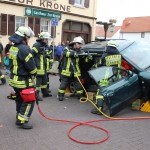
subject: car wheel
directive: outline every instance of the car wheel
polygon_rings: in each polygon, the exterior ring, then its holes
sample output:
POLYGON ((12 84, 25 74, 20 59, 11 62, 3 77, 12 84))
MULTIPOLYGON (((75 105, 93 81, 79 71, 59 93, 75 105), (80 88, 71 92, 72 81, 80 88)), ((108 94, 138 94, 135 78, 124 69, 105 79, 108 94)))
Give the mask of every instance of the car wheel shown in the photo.
POLYGON ((71 93, 75 93, 76 92, 75 87, 75 86, 74 82, 71 82, 69 86, 69 89, 71 93))

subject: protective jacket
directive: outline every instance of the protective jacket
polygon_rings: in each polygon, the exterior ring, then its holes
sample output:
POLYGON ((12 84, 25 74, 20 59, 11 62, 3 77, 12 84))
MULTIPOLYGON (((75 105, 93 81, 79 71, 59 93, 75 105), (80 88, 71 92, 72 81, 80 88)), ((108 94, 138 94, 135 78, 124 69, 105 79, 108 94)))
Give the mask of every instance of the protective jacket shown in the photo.
POLYGON ((53 61, 54 63, 53 56, 53 51, 47 44, 46 53, 46 73, 50 73, 50 69, 52 68, 53 61))
POLYGON ((43 43, 41 40, 37 40, 37 42, 33 45, 32 50, 32 54, 33 54, 37 69, 37 75, 45 75, 46 71, 46 62, 47 54, 46 50, 47 48, 47 44, 43 43))
POLYGON ((75 50, 68 48, 70 47, 65 47, 63 51, 63 57, 60 63, 60 67, 59 67, 61 70, 61 75, 67 76, 70 77, 74 72, 74 76, 76 76, 74 77, 81 76, 81 72, 79 66, 79 57, 78 59, 77 55, 82 53, 84 52, 80 49, 75 51, 75 50))
POLYGON ((121 56, 119 52, 116 48, 112 47, 110 47, 108 46, 106 50, 106 53, 103 54, 98 63, 97 63, 92 67, 98 68, 96 67, 105 66, 115 66, 120 67, 121 65, 121 56))
POLYGON ((18 88, 22 89, 27 87, 28 86, 33 86, 30 76, 36 74, 37 69, 33 58, 31 52, 31 51, 28 46, 24 43, 21 41, 23 40, 22 37, 21 37, 16 34, 14 34, 8 39, 14 43, 14 44, 10 49, 9 60, 10 58, 10 69, 11 73, 10 75, 9 82, 10 86, 15 87, 13 88, 18 88), (29 85, 26 84, 28 83, 29 85))

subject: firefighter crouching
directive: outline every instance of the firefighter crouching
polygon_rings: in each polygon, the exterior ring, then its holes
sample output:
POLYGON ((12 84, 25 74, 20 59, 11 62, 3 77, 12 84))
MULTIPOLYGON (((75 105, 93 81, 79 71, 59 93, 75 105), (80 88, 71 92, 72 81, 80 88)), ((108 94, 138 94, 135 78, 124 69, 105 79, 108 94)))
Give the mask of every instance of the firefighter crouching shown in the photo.
POLYGON ((31 76, 36 74, 37 70, 34 60, 32 56, 31 51, 28 45, 28 40, 29 42, 30 37, 34 36, 34 34, 32 30, 28 27, 20 26, 16 31, 14 34, 9 37, 9 40, 15 44, 10 48, 10 53, 9 57, 10 61, 10 69, 11 73, 9 79, 9 85, 13 87, 15 92, 16 92, 16 112, 17 110, 16 119, 16 125, 17 125, 24 129, 30 129, 33 127, 28 122, 33 110, 35 101, 35 90, 34 90, 31 76), (30 98, 25 95, 21 94, 25 91, 25 92, 29 92, 31 90, 33 94, 32 95, 30 98))
POLYGON ((47 85, 47 79, 46 68, 47 62, 46 64, 47 58, 47 54, 46 50, 48 46, 48 40, 51 39, 50 36, 51 35, 47 32, 41 32, 39 35, 39 36, 32 48, 32 52, 36 65, 37 69, 36 82, 36 91, 37 99, 40 101, 44 100, 39 96, 40 88, 43 96, 44 97, 48 97, 52 96, 49 92, 48 94, 47 85))
POLYGON ((66 88, 67 88, 69 84, 73 77, 74 81, 73 79, 75 86, 78 98, 82 97, 83 95, 83 91, 82 87, 78 81, 77 77, 77 75, 80 79, 81 73, 79 66, 79 61, 78 54, 84 53, 83 52, 81 49, 81 45, 84 44, 84 40, 80 37, 75 37, 72 43, 68 46, 64 48, 63 52, 63 56, 59 66, 61 79, 61 83, 59 88, 58 91, 58 99, 59 101, 63 101, 64 96, 66 88))
MULTIPOLYGON (((119 52, 117 48, 117 42, 112 40, 108 42, 107 45, 106 49, 106 53, 103 54, 99 61, 100 62, 98 62, 92 67, 95 68, 102 66, 112 66, 121 67, 121 54, 120 56, 119 52)), ((103 111, 104 98, 102 94, 101 95, 101 91, 104 87, 108 86, 109 82, 106 74, 106 78, 100 81, 99 82, 100 87, 97 91, 96 98, 96 104, 99 109, 103 111)), ((100 115, 100 113, 95 107, 91 112, 91 113, 100 115)))

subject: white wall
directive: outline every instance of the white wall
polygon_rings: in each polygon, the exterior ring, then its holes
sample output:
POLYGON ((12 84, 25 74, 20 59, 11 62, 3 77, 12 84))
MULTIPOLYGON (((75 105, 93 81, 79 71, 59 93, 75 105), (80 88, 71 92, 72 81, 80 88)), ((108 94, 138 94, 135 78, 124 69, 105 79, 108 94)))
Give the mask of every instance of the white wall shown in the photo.
POLYGON ((143 38, 141 38, 141 33, 120 33, 120 38, 132 40, 140 40, 150 42, 150 32, 146 32, 148 33, 145 33, 145 37, 143 38))

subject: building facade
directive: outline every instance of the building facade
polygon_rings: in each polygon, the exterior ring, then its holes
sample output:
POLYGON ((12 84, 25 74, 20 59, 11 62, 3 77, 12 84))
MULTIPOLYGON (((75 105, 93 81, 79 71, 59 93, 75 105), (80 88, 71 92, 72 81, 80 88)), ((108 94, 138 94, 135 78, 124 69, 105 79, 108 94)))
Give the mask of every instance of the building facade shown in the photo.
POLYGON ((42 31, 48 32, 52 35, 51 36, 57 45, 58 42, 66 42, 67 40, 72 41, 74 37, 78 36, 82 36, 84 38, 85 42, 90 42, 88 41, 94 40, 95 36, 96 22, 96 1, 98 0, 62 0, 64 1, 56 0, 0 0, 0 33, 2 36, 1 42, 2 41, 4 45, 9 42, 8 41, 8 37, 15 32, 16 28, 23 25, 24 26, 30 26, 33 30, 35 33, 36 37, 31 39, 29 44, 32 46, 32 45, 35 41, 38 34, 42 31))

